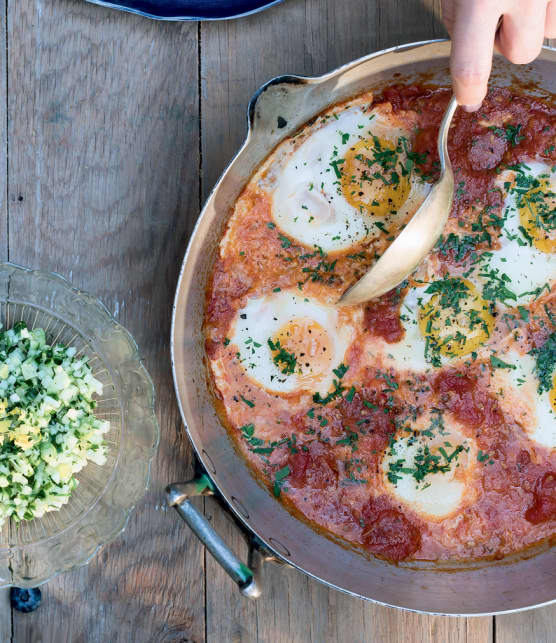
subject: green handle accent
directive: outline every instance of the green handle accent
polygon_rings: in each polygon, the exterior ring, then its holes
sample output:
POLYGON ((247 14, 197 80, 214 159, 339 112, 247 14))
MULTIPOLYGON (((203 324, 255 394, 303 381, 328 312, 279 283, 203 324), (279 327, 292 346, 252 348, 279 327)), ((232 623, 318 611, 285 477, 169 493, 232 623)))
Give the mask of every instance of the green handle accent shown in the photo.
POLYGON ((206 474, 202 474, 202 475, 195 479, 195 487, 197 494, 201 494, 207 489, 214 493, 215 489, 214 485, 210 479, 206 474))

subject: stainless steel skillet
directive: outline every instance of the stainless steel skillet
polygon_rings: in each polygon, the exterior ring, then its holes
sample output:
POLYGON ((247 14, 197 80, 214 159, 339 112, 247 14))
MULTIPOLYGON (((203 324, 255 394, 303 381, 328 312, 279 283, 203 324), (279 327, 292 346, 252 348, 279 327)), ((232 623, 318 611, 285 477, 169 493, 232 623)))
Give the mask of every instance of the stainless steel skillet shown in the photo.
MULTIPOLYGON (((534 556, 502 563, 490 563, 445 571, 430 565, 393 565, 365 555, 315 531, 291 514, 255 480, 229 440, 215 413, 206 378, 202 326, 205 288, 220 237, 235 200, 253 172, 279 142, 325 108, 366 90, 378 90, 391 83, 421 81, 448 85, 449 42, 431 41, 400 46, 370 55, 317 78, 286 76, 275 78, 261 88, 250 101, 248 112, 249 131, 245 143, 218 182, 203 209, 189 243, 182 267, 174 304, 172 331, 172 359, 175 387, 182 416, 189 436, 207 475, 187 484, 176 484, 169 487, 169 503, 176 508, 247 595, 254 597, 260 592, 254 570, 239 562, 187 500, 192 495, 217 490, 232 512, 257 539, 250 563, 257 569, 263 557, 274 557, 288 563, 325 584, 356 596, 383 604, 422 612, 458 615, 480 615, 516 611, 556 601, 556 547, 546 546, 534 556)), ((499 57, 494 60, 493 82, 500 86, 527 84, 527 91, 540 95, 556 93, 556 50, 544 48, 540 57, 532 64, 518 69, 499 57)))

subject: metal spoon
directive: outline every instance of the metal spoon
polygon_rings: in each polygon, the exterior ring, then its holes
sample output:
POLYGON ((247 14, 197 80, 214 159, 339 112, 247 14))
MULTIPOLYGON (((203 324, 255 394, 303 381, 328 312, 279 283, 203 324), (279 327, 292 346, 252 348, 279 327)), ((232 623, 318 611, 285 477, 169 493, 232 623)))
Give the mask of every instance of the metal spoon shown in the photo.
POLYGON ((432 249, 440 236, 450 213, 454 194, 454 177, 447 149, 447 142, 450 123, 457 107, 456 99, 453 95, 443 116, 438 135, 437 144, 441 169, 440 178, 410 221, 378 260, 359 281, 345 291, 338 301, 338 305, 355 305, 380 296, 398 285, 413 272, 432 249))

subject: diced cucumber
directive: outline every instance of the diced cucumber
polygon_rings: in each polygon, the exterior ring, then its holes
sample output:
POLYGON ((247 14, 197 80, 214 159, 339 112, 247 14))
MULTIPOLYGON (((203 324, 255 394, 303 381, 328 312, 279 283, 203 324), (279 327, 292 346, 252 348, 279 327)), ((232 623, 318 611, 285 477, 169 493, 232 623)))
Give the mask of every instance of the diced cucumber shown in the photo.
POLYGON ((38 328, 29 331, 24 322, 17 322, 12 329, 0 332, 0 525, 8 516, 15 520, 28 520, 58 509, 67 503, 78 482, 75 476, 90 460, 101 466, 106 460, 106 447, 103 436, 110 429, 109 422, 95 418, 93 394, 102 394, 102 384, 94 378, 86 357, 75 358, 77 349, 59 344, 52 346, 47 345, 45 330, 38 328))

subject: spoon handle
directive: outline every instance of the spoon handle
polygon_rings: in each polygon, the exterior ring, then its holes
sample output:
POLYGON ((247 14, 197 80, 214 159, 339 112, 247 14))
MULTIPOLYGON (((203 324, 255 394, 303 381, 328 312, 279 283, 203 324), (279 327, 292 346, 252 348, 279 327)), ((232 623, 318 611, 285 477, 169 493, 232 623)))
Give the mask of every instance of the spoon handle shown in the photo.
POLYGON ((450 124, 458 104, 454 95, 452 97, 445 112, 440 126, 437 143, 442 175, 446 172, 446 168, 452 169, 448 153, 447 144, 450 124))

